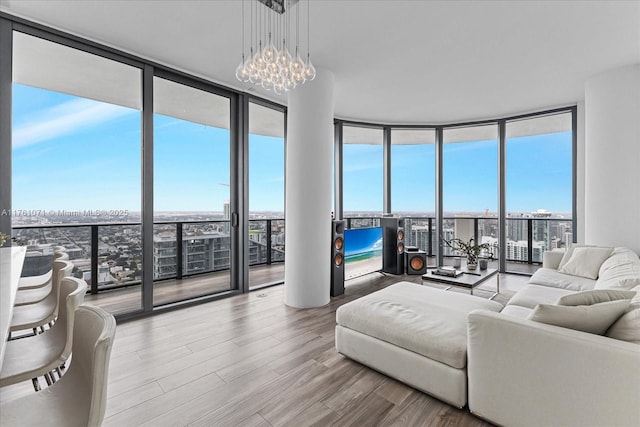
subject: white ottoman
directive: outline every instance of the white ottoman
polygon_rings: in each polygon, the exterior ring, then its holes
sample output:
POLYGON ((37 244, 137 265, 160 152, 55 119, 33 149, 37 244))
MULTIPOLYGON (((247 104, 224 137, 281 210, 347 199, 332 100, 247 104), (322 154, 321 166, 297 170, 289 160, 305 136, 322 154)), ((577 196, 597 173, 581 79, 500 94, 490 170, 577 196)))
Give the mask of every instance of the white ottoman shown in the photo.
POLYGON ((502 309, 502 304, 467 294, 444 291, 407 282, 401 282, 341 306, 336 312, 336 348, 341 354, 458 407, 463 407, 467 401, 467 315, 476 308, 497 312, 502 309))

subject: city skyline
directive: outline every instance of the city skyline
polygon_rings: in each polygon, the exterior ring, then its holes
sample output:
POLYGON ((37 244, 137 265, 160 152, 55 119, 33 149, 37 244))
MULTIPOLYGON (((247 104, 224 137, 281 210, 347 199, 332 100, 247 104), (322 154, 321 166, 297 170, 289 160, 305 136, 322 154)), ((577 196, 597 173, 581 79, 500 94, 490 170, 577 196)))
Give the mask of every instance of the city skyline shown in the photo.
MULTIPOLYGON (((136 212, 141 211, 141 111, 14 83, 13 124, 13 207, 17 210, 79 210, 110 210, 136 212)), ((154 114, 154 211, 159 212, 217 212, 229 198, 230 143, 228 130, 154 114)), ((553 212, 571 213, 571 132, 558 133, 508 139, 507 144, 507 208, 509 212, 532 212, 541 208, 553 212)), ((454 213, 497 211, 497 142, 489 140, 444 144, 443 153, 444 190, 443 197, 445 211, 454 213)), ((394 212, 432 212, 435 204, 433 144, 392 146, 392 205, 394 212)), ((249 151, 249 199, 251 212, 284 212, 284 139, 251 134, 249 151)), ((344 144, 344 211, 382 213, 382 145, 344 144)))

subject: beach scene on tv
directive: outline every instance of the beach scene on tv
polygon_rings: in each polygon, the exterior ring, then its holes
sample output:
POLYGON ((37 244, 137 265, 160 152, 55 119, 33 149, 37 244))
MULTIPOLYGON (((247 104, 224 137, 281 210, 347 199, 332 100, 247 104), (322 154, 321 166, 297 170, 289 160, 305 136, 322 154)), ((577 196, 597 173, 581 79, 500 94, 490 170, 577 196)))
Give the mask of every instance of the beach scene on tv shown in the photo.
POLYGON ((349 279, 373 272, 381 270, 382 266, 383 235, 381 227, 370 228, 347 229, 344 236, 345 248, 345 279, 349 279))

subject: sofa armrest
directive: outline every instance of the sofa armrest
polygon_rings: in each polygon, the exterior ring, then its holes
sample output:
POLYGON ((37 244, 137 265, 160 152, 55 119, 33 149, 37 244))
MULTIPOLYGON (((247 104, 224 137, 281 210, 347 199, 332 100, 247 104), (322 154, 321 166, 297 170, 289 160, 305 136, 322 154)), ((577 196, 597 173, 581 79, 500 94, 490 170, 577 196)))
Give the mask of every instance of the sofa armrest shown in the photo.
POLYGON ((543 267, 546 268, 557 270, 564 255, 564 251, 558 250, 551 251, 543 251, 543 267))
POLYGON ((564 425, 569 426, 640 425, 640 345, 483 310, 476 310, 468 315, 468 399, 470 411, 499 425, 564 425))

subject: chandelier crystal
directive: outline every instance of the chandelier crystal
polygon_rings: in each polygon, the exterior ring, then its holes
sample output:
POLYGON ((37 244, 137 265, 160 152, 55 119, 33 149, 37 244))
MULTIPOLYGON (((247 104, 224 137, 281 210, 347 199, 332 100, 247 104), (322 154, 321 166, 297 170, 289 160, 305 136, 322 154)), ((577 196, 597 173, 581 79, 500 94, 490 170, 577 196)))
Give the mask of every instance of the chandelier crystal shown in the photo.
POLYGON ((316 71, 310 59, 309 38, 309 12, 310 0, 306 1, 307 22, 307 44, 306 61, 302 59, 299 51, 300 37, 300 18, 301 0, 242 0, 242 59, 235 71, 236 78, 241 81, 258 85, 267 90, 272 90, 277 94, 281 94, 314 79, 316 75, 316 71), (249 55, 245 58, 245 3, 248 3, 250 8, 249 55), (295 46, 293 55, 289 50, 289 46, 295 46))

